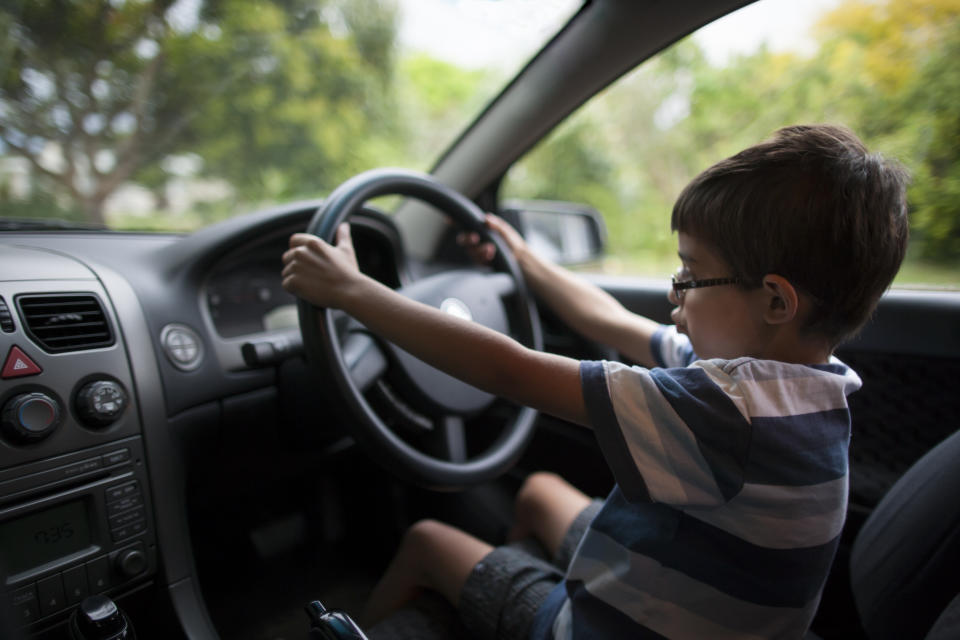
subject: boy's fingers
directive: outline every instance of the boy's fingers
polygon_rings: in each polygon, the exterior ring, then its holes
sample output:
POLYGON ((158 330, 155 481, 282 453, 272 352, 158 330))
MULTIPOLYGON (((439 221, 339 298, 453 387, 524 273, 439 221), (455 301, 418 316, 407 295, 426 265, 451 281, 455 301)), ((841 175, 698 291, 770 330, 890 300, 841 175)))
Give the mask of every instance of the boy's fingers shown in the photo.
POLYGON ((500 232, 508 223, 500 217, 493 214, 487 213, 485 216, 485 222, 488 227, 497 231, 500 232))
POLYGON ((487 214, 485 221, 488 227, 501 235, 504 239, 509 240, 511 239, 511 234, 516 232, 511 225, 503 219, 492 214, 487 214))
POLYGON ((291 248, 304 245, 308 243, 314 236, 310 234, 304 233, 295 233, 290 236, 289 245, 291 248))
POLYGON ((474 232, 459 232, 456 237, 456 242, 460 245, 468 248, 480 244, 480 237, 478 233, 474 232))
POLYGON ((336 245, 339 247, 352 248, 352 239, 350 233, 350 224, 345 222, 338 226, 336 237, 336 245))

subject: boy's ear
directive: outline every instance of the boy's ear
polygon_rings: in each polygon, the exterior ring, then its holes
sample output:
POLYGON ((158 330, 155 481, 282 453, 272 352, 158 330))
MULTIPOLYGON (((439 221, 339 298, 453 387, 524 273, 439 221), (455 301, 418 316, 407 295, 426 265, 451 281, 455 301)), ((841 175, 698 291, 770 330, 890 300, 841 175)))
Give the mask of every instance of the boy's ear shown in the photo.
POLYGON ((767 274, 762 281, 762 286, 765 296, 765 302, 764 319, 770 324, 784 324, 793 320, 797 315, 799 308, 798 294, 793 286, 787 279, 775 274, 767 274))

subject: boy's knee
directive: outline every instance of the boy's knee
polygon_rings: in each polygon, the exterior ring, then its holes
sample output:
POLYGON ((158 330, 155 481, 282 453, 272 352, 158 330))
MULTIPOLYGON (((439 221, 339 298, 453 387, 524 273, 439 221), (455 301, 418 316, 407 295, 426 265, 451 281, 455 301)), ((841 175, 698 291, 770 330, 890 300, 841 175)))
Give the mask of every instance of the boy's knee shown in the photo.
POLYGON ((535 511, 542 505, 545 499, 554 494, 562 487, 568 486, 566 481, 560 476, 554 473, 541 471, 528 475, 516 496, 516 510, 518 515, 535 511))
POLYGON ((432 548, 436 545, 437 541, 441 539, 447 530, 451 528, 450 525, 431 519, 423 519, 415 523, 409 527, 404 535, 402 547, 412 550, 420 550, 432 548))

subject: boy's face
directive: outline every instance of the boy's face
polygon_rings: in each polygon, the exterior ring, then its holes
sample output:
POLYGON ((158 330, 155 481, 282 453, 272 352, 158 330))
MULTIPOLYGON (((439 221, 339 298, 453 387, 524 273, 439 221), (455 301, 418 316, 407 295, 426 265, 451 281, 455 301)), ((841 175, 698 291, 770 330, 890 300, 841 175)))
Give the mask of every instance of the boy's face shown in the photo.
MULTIPOLYGON (((672 288, 667 297, 676 307, 670 315, 679 331, 688 335, 697 356, 702 359, 720 358, 729 359, 745 356, 759 356, 762 351, 763 339, 768 329, 763 316, 764 300, 761 289, 745 289, 734 284, 721 285, 687 289, 678 295, 672 288)), ((676 276, 677 282, 731 277, 735 275, 709 244, 681 231, 678 235, 678 252, 682 265, 676 276)))

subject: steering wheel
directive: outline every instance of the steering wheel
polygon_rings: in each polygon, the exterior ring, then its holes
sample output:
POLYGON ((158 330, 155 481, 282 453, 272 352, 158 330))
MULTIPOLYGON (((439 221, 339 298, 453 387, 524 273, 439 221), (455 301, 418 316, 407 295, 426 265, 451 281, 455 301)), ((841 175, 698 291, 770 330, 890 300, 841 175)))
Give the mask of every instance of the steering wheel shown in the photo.
MULTIPOLYGON (((514 465, 532 436, 537 412, 529 407, 518 407, 493 443, 474 457, 467 457, 465 419, 485 412, 497 398, 431 367, 392 344, 373 335, 342 312, 316 307, 300 298, 298 305, 299 322, 307 358, 324 380, 331 380, 350 410, 353 434, 375 460, 388 470, 409 481, 434 489, 455 489, 495 478, 514 465), (407 414, 432 439, 441 443, 428 453, 409 443, 387 424, 368 399, 367 392, 376 387, 389 397, 392 410, 407 414), (392 384, 383 383, 388 375, 392 384)), ((417 280, 398 289, 398 293, 510 335, 531 348, 542 349, 542 334, 536 309, 514 256, 499 237, 487 230, 481 210, 467 198, 426 174, 396 169, 376 169, 355 176, 333 191, 311 220, 307 232, 333 243, 338 226, 373 198, 388 195, 410 196, 434 206, 462 229, 479 233, 483 240, 495 243, 497 250, 490 268, 446 270, 417 280)))

